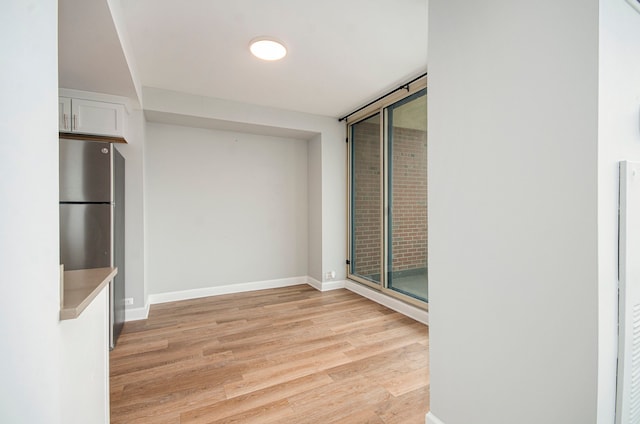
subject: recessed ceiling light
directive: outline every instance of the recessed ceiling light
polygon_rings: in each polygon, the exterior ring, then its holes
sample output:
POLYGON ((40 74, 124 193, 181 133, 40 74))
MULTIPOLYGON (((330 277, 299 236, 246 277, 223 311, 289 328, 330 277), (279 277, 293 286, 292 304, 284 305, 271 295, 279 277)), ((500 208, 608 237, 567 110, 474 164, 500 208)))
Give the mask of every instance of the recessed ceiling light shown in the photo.
POLYGON ((250 46, 250 50, 253 55, 263 60, 272 61, 279 60, 286 56, 287 50, 282 43, 272 38, 266 37, 260 37, 251 41, 250 46))

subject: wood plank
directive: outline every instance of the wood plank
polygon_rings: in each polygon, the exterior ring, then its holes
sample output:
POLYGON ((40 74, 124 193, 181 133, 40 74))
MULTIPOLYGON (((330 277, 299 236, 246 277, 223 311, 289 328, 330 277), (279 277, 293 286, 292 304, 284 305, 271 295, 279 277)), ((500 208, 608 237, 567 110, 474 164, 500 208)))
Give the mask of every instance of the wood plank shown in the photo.
POLYGON ((333 383, 333 381, 326 373, 317 373, 252 392, 207 406, 193 409, 181 415, 183 422, 194 424, 205 424, 243 413, 249 410, 274 402, 286 399, 296 394, 306 392, 333 383))
MULTIPOLYGON (((280 400, 247 411, 233 416, 211 422, 209 424, 261 424, 289 422, 296 422, 294 421, 290 421, 290 417, 294 414, 287 400, 280 400)), ((190 421, 182 421, 187 423, 190 421)))
POLYGON ((116 347, 111 353, 111 423, 203 424, 208 423, 383 423, 422 424, 428 407, 428 327, 346 290, 324 292, 302 285, 283 288, 219 296, 153 305, 147 320, 127 323, 116 347))
POLYGON ((399 397, 393 397, 378 406, 377 413, 383 420, 387 424, 391 424, 424 423, 425 416, 429 409, 429 386, 427 385, 419 389, 407 393, 399 397))

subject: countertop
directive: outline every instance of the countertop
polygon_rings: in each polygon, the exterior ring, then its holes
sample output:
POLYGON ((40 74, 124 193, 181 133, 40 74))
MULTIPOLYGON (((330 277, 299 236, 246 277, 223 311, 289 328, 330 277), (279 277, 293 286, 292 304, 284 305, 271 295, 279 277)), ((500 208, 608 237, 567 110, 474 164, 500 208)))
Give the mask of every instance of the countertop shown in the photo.
POLYGON ((66 320, 78 318, 80 315, 100 292, 113 278, 117 273, 117 268, 109 267, 100 268, 66 271, 62 272, 61 287, 61 301, 60 320, 66 320))

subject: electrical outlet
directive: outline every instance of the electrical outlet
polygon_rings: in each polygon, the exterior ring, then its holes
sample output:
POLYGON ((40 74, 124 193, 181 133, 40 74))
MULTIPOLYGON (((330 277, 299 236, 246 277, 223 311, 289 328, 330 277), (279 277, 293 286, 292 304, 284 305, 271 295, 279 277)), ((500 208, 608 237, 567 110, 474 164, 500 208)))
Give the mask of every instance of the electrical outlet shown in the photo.
POLYGON ((331 280, 335 279, 336 275, 335 271, 330 271, 325 273, 325 280, 331 280))
POLYGON ((133 305, 134 301, 134 299, 132 298, 126 298, 124 299, 124 303, 125 307, 127 305, 133 305))

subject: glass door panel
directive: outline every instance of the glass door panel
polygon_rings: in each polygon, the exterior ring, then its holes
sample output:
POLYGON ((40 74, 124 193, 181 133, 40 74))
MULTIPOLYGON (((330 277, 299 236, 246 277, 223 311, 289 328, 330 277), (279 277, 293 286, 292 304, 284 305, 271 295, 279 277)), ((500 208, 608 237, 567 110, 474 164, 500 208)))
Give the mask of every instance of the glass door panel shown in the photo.
POLYGON ((428 302, 427 265, 427 103, 426 90, 422 90, 386 108, 387 118, 387 152, 388 162, 387 187, 388 217, 387 276, 386 287, 390 289, 420 300, 428 302))
POLYGON ((351 125, 350 149, 351 167, 351 217, 350 275, 359 277, 367 282, 377 284, 381 284, 382 256, 382 205, 381 176, 380 113, 351 125))

